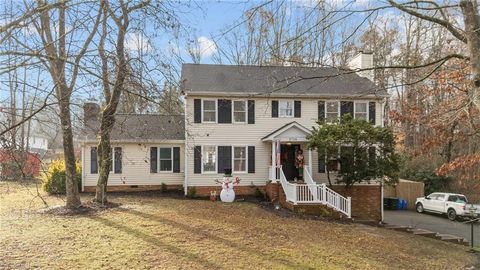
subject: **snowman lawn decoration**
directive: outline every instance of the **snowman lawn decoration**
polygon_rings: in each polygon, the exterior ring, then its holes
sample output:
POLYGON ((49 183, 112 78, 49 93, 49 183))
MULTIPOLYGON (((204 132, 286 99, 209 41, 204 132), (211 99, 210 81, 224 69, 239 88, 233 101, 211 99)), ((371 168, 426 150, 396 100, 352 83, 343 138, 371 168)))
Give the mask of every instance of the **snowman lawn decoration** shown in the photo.
POLYGON ((220 194, 220 198, 222 202, 226 202, 230 203, 234 201, 235 199, 234 185, 238 184, 240 182, 240 178, 235 176, 235 180, 230 180, 229 176, 224 176, 222 180, 223 181, 216 180, 216 182, 221 184, 222 186, 222 190, 220 194))

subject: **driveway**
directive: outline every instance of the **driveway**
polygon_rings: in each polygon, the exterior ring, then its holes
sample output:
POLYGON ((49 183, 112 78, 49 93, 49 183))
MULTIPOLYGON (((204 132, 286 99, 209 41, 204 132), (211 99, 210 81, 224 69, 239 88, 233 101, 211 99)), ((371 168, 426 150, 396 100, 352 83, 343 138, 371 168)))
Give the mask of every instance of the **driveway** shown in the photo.
MULTIPOLYGON (((389 224, 408 226, 416 228, 423 229, 444 234, 449 234, 463 237, 470 242, 471 226, 470 224, 465 224, 460 221, 451 221, 446 218, 446 216, 426 213, 421 214, 413 211, 394 211, 384 210, 384 221, 389 224)), ((480 246, 480 226, 478 223, 474 225, 474 242, 475 246, 480 246)))

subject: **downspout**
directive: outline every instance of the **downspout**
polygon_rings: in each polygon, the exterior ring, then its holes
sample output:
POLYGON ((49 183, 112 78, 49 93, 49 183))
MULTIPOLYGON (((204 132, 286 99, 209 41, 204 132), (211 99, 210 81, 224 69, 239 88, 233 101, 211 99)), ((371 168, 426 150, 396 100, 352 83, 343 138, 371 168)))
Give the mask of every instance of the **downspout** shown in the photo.
POLYGON ((82 149, 81 156, 82 161, 81 162, 82 173, 81 176, 81 191, 84 192, 85 180, 85 171, 86 173, 85 166, 85 143, 83 143, 81 149, 82 149))
POLYGON ((188 193, 188 143, 187 120, 187 99, 185 94, 184 113, 184 130, 185 134, 184 147, 184 195, 186 196, 188 193))
POLYGON ((384 207, 383 203, 384 199, 384 185, 383 176, 380 183, 381 189, 381 203, 380 201, 381 209, 381 221, 383 224, 384 218, 384 207))

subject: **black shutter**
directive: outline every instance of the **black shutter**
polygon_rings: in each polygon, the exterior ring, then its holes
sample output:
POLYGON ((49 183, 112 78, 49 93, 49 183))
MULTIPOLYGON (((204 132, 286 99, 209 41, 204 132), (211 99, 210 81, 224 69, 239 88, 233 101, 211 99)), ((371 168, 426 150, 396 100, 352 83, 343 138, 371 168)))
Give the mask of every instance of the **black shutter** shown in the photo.
POLYGON ((248 146, 248 173, 255 173, 255 146, 248 146))
POLYGON ((157 147, 151 147, 150 150, 150 172, 153 173, 157 173, 158 163, 157 147))
POLYGON ((342 117, 347 114, 350 114, 350 117, 351 115, 353 119, 354 113, 354 102, 352 101, 341 101, 341 117, 342 117))
POLYGON ((325 101, 319 101, 318 104, 318 121, 322 123, 326 122, 325 121, 325 101))
POLYGON ((202 156, 201 150, 201 146, 195 146, 194 149, 194 172, 195 174, 199 174, 201 173, 202 159, 201 154, 202 156))
POLYGON ((301 101, 296 101, 298 100, 294 101, 294 117, 296 118, 300 118, 301 116, 301 101))
POLYGON ((368 165, 369 170, 368 171, 371 177, 376 175, 376 155, 376 147, 372 146, 368 148, 368 165))
POLYGON ((255 124, 255 101, 253 100, 248 100, 247 105, 248 103, 248 124, 255 124))
POLYGON ((115 147, 114 150, 114 173, 117 174, 121 174, 122 172, 122 148, 120 147, 115 147))
POLYGON ((272 118, 278 118, 278 100, 272 100, 272 118))
POLYGON ((318 172, 320 173, 324 173, 326 172, 325 167, 326 169, 326 165, 325 158, 326 160, 325 152, 323 151, 318 151, 318 172))
POLYGON ((345 170, 343 169, 354 165, 354 151, 352 146, 341 146, 340 149, 340 171, 345 170))
POLYGON ((91 165, 91 174, 97 174, 98 172, 98 168, 97 151, 97 147, 91 147, 91 162, 90 167, 91 165))
POLYGON ((225 173, 225 169, 232 169, 232 147, 230 146, 218 146, 218 163, 217 172, 223 174, 225 173))
POLYGON ((194 123, 201 123, 202 116, 201 99, 194 99, 194 123))
POLYGON ((218 123, 232 123, 232 102, 231 100, 223 99, 219 99, 217 103, 218 103, 218 123))
POLYGON ((173 147, 173 172, 175 173, 179 173, 180 171, 180 147, 173 147))
POLYGON ((369 122, 374 125, 376 124, 376 106, 375 108, 376 103, 374 102, 369 102, 369 122))

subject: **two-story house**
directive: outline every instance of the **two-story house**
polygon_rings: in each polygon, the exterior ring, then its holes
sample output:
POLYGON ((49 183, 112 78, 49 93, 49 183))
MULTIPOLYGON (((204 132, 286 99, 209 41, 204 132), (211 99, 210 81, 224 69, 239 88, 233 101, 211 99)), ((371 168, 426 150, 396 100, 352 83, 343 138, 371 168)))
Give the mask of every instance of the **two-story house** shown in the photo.
MULTIPOLYGON (((235 190, 236 194, 253 194, 258 189, 265 192, 267 182, 280 183, 287 200, 295 204, 303 202, 313 203, 318 202, 329 203, 346 214, 352 206, 352 212, 366 212, 365 208, 374 208, 372 216, 377 218, 381 205, 381 186, 375 183, 359 185, 345 192, 340 186, 335 190, 326 188, 326 166, 333 166, 323 155, 307 147, 307 136, 318 121, 333 122, 346 113, 354 117, 365 119, 375 125, 383 126, 386 91, 378 89, 371 79, 371 71, 356 72, 329 67, 236 66, 222 65, 184 64, 182 68, 181 85, 185 103, 185 113, 183 121, 175 120, 175 124, 165 122, 166 116, 119 115, 114 136, 112 179, 109 183, 111 190, 158 189, 162 183, 175 187, 182 186, 186 195, 189 189, 195 189, 197 196, 208 196, 212 190, 221 190, 215 179, 221 179, 227 171, 242 180, 235 190), (165 132, 170 127, 178 131, 180 122, 183 134, 165 132), (298 154, 304 157, 304 166, 298 166, 298 154), (149 118, 148 123, 138 122, 140 118, 149 118), (353 198, 342 197, 339 193, 345 193, 353 198), (124 134, 135 133, 135 139, 124 134), (131 121, 129 125, 119 125, 131 121), (117 165, 124 169, 117 170, 117 165)), ((93 128, 84 143, 82 155, 84 168, 83 180, 84 190, 94 189, 96 176, 95 129, 93 128)), ((371 68, 372 55, 361 53, 351 60, 351 68, 371 68)))

